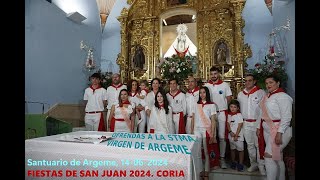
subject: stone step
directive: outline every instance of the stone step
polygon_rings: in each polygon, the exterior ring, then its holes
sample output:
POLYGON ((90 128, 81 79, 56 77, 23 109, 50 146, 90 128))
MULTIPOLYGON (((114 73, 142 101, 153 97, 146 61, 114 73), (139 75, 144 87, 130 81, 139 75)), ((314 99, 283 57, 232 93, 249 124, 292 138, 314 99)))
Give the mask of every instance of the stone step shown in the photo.
POLYGON ((246 171, 240 172, 239 171, 228 168, 229 169, 219 169, 213 170, 210 172, 209 179, 212 180, 222 179, 225 180, 262 180, 266 180, 266 176, 265 175, 261 175, 259 171, 251 172, 246 171))

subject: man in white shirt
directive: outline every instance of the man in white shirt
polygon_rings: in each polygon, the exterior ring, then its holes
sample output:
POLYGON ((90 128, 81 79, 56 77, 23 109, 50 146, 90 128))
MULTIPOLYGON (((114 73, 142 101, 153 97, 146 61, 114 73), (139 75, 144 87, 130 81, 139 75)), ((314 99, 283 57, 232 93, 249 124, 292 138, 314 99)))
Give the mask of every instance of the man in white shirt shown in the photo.
POLYGON ((100 85, 101 77, 99 73, 95 73, 91 75, 90 79, 91 83, 90 87, 89 87, 85 89, 84 98, 83 98, 86 104, 85 111, 86 112, 85 117, 85 122, 86 130, 93 131, 105 131, 106 129, 104 122, 103 111, 105 107, 106 103, 107 96, 106 95, 106 90, 100 85))
POLYGON ((256 80, 252 74, 248 74, 245 78, 245 89, 238 93, 237 99, 240 103, 240 110, 242 115, 244 119, 244 134, 245 140, 247 144, 247 148, 249 156, 251 166, 246 171, 252 172, 258 170, 258 167, 261 174, 264 175, 266 174, 264 164, 264 160, 260 159, 258 145, 258 138, 256 135, 256 127, 258 126, 257 121, 259 115, 260 109, 259 104, 263 97, 266 93, 256 85, 256 80))
POLYGON ((172 107, 173 121, 175 128, 175 133, 178 134, 184 134, 186 133, 184 120, 184 116, 186 113, 186 98, 184 93, 180 91, 177 87, 177 80, 175 79, 170 79, 169 81, 170 91, 166 95, 170 106, 172 107))
POLYGON ((218 117, 218 134, 219 138, 220 160, 220 165, 222 169, 226 169, 227 165, 225 161, 226 141, 228 137, 227 124, 227 119, 228 103, 231 101, 232 97, 232 93, 230 87, 228 83, 224 82, 220 79, 220 69, 216 67, 212 67, 211 69, 210 67, 210 78, 211 78, 204 86, 208 87, 208 88, 210 92, 211 101, 215 103, 217 105, 218 117))
MULTIPOLYGON (((109 123, 108 121, 111 110, 112 105, 115 105, 119 103, 118 100, 120 91, 123 89, 127 89, 127 86, 121 83, 120 78, 120 74, 116 73, 112 75, 112 83, 107 89, 107 110, 108 108, 106 122, 107 126, 109 123)), ((110 127, 107 127, 108 131, 110 131, 110 127)))
POLYGON ((192 76, 189 76, 188 79, 188 90, 186 93, 186 114, 187 118, 186 127, 186 132, 187 134, 191 134, 191 122, 194 111, 194 109, 196 106, 199 99, 199 88, 197 85, 196 79, 192 76))

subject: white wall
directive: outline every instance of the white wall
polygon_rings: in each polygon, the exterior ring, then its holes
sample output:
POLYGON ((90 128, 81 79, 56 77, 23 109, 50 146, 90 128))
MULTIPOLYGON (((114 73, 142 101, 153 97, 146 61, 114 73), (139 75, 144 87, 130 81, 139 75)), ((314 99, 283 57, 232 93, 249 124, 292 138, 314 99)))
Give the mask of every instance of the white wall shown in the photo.
POLYGON ((117 0, 114 5, 113 9, 111 11, 106 23, 102 38, 102 42, 101 59, 104 60, 104 61, 101 66, 102 71, 108 71, 106 70, 111 68, 107 66, 109 66, 111 62, 113 66, 113 72, 119 72, 119 67, 116 63, 117 57, 120 52, 121 38, 120 34, 121 26, 120 28, 120 23, 117 19, 120 15, 121 11, 124 7, 128 8, 129 6, 126 2, 126 0, 117 0))
POLYGON ((250 45, 252 52, 252 57, 247 59, 248 68, 253 68, 257 62, 262 62, 266 53, 267 49, 268 37, 272 30, 273 26, 273 18, 270 12, 265 4, 264 0, 247 0, 242 14, 243 18, 245 21, 245 26, 243 29, 244 34, 245 32, 244 41, 250 45))
MULTIPOLYGON (((95 48, 94 56, 99 64, 101 53, 101 34, 100 21, 96 1, 80 0, 70 0, 66 1, 58 0, 54 0, 50 3, 44 0, 26 0, 25 5, 25 91, 26 101, 35 101, 47 103, 51 106, 57 103, 78 103, 83 97, 84 89, 87 85, 87 78, 83 70, 83 65, 87 56, 85 52, 80 49, 80 41, 83 40, 95 48), (53 3, 57 3, 58 6, 62 6, 63 2, 71 3, 72 11, 78 10, 77 5, 83 7, 78 11, 88 18, 81 24, 74 23, 70 19, 66 18, 66 13, 53 3)), ((36 104, 28 104, 27 113, 42 113, 42 105, 36 104)), ((49 106, 45 105, 45 112, 49 106)))
POLYGON ((295 98, 295 0, 274 0, 273 13, 274 21, 273 23, 274 27, 284 26, 289 18, 290 22, 290 30, 288 31, 284 31, 280 34, 281 40, 280 38, 282 44, 283 44, 286 55, 285 62, 286 60, 286 68, 288 76, 287 92, 291 97, 295 98))

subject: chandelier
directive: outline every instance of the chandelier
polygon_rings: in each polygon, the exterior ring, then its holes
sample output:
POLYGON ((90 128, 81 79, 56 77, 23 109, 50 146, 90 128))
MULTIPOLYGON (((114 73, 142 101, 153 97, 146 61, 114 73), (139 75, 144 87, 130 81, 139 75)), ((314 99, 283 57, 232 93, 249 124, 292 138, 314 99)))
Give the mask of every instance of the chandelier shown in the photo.
POLYGON ((103 32, 107 19, 116 0, 96 0, 98 7, 100 16, 102 32, 103 32))

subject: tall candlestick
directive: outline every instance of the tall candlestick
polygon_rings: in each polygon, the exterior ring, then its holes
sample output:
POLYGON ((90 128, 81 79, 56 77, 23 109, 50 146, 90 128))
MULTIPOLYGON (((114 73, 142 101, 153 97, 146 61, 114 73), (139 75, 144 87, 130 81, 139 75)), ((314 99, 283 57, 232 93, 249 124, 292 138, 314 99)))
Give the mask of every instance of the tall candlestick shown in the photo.
POLYGON ((222 66, 222 79, 224 79, 224 66, 222 66))
POLYGON ((241 76, 241 82, 243 82, 243 76, 244 78, 243 73, 243 64, 240 64, 241 76))

